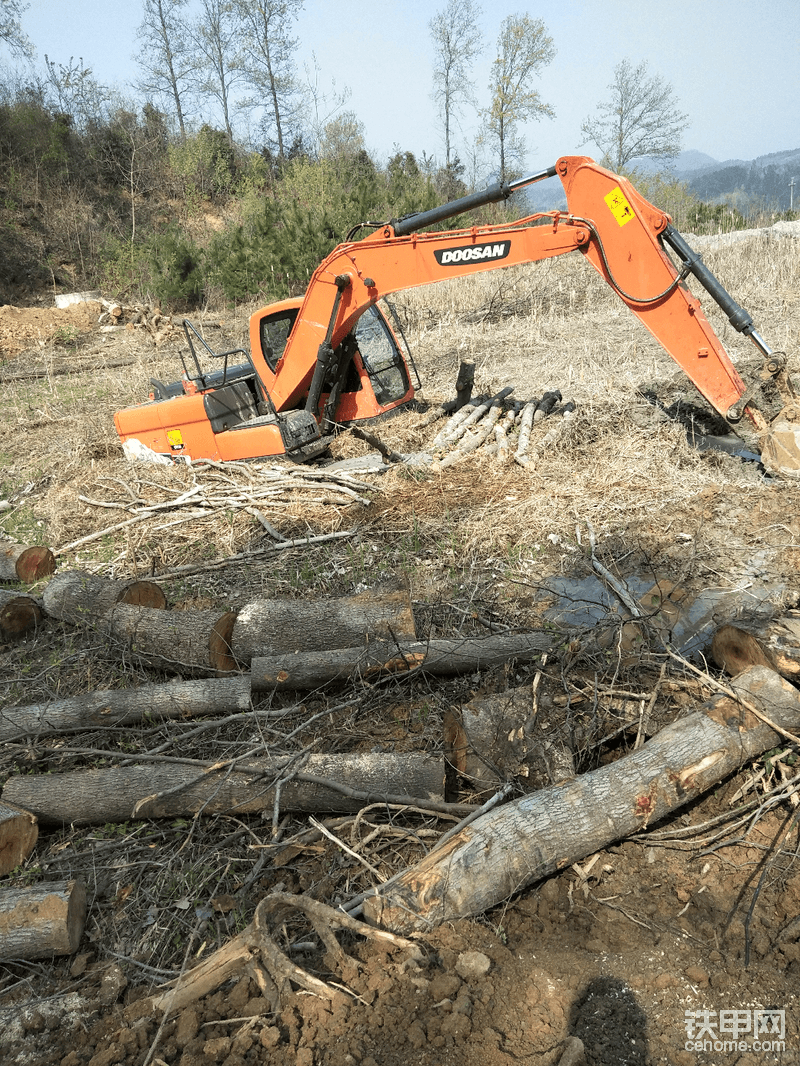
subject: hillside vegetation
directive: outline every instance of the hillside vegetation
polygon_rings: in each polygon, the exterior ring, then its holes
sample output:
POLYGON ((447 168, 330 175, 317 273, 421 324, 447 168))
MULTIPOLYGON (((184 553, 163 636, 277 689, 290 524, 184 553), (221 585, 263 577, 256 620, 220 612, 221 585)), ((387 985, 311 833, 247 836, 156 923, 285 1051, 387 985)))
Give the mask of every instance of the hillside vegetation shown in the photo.
MULTIPOLYGON (((166 116, 152 106, 64 112, 41 87, 0 87, 0 222, 4 251, 0 269, 0 302, 26 304, 45 294, 91 288, 180 310, 204 304, 220 305, 300 293, 318 262, 360 222, 380 222, 454 199, 470 191, 457 158, 446 168, 399 148, 384 164, 370 157, 365 147, 362 126, 347 113, 327 123, 313 152, 298 139, 282 161, 268 149, 248 151, 208 124, 182 138, 171 133, 166 116)), ((663 176, 632 175, 643 194, 672 214, 680 228, 707 233, 745 226, 744 216, 723 204, 704 204, 685 185, 663 176)), ((498 221, 501 216, 521 216, 531 211, 521 195, 509 205, 471 214, 470 221, 498 221)))

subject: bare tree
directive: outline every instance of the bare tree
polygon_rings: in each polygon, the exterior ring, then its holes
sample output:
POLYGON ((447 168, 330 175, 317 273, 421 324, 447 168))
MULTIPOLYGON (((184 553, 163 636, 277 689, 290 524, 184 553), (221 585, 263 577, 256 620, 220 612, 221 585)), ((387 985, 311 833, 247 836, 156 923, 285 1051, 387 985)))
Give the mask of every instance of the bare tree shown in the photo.
POLYGON ((169 100, 174 109, 181 136, 185 137, 186 108, 185 99, 191 79, 193 65, 191 43, 181 16, 181 10, 188 0, 143 0, 143 19, 137 31, 140 48, 136 58, 144 74, 137 85, 145 95, 169 100))
POLYGON ((14 56, 25 59, 33 59, 34 49, 33 44, 22 29, 21 16, 29 5, 24 5, 18 0, 0 0, 0 39, 14 56))
POLYGON ((553 107, 543 102, 538 91, 530 86, 531 78, 553 60, 556 50, 543 22, 525 15, 511 15, 502 22, 498 42, 497 56, 493 62, 490 82, 491 104, 483 113, 485 137, 498 148, 500 180, 506 179, 510 163, 520 159, 524 151, 524 141, 519 128, 523 122, 554 115, 553 107))
POLYGON ((210 95, 217 100, 227 135, 231 143, 233 139, 231 111, 233 90, 243 77, 241 36, 232 0, 202 0, 199 17, 192 26, 191 33, 195 62, 194 75, 198 89, 205 95, 210 95))
POLYGON ((675 157, 681 150, 683 132, 688 125, 688 116, 680 111, 672 86, 657 75, 648 76, 647 63, 643 61, 635 67, 626 58, 614 68, 614 81, 608 86, 610 95, 608 100, 597 105, 595 116, 588 117, 582 124, 581 131, 585 138, 598 146, 601 150, 603 163, 618 171, 634 158, 647 156, 665 160, 675 157))
POLYGON ((472 98, 472 84, 470 80, 470 63, 482 50, 482 38, 478 22, 482 10, 473 0, 448 0, 446 7, 437 13, 429 23, 429 27, 434 46, 435 62, 433 76, 434 88, 433 97, 439 108, 444 132, 445 150, 445 166, 449 168, 451 163, 452 137, 452 125, 460 111, 460 107, 472 98))
POLYGON ((287 155, 287 141, 291 126, 296 123, 300 110, 301 92, 295 71, 294 58, 297 42, 290 34, 290 28, 303 6, 303 0, 235 0, 244 48, 244 68, 248 84, 256 91, 255 98, 249 102, 251 106, 264 106, 269 114, 269 123, 274 133, 279 159, 284 160, 287 155))

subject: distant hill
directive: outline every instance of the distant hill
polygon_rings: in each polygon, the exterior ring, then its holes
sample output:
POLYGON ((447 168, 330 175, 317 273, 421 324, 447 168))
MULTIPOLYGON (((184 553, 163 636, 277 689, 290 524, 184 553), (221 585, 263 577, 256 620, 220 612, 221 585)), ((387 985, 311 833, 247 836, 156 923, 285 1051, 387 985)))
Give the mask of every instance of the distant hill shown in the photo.
MULTIPOLYGON (((794 209, 800 209, 800 148, 764 155, 752 160, 730 159, 720 162, 702 151, 688 150, 680 153, 669 168, 674 177, 686 183, 691 191, 701 200, 713 203, 736 193, 740 209, 745 210, 749 202, 758 206, 773 207, 780 211, 788 211, 790 204, 789 182, 794 178, 798 181, 794 191, 794 209)), ((566 205, 560 181, 555 178, 536 184, 527 192, 531 210, 563 209, 566 205)), ((647 174, 663 169, 662 165, 649 158, 631 160, 631 167, 647 174)))

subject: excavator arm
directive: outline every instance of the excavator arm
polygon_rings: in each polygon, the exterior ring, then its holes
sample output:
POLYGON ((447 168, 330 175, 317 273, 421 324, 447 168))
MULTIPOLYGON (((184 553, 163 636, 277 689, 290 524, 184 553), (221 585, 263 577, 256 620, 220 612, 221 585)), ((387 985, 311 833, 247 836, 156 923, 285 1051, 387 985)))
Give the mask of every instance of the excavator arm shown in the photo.
POLYGON ((570 252, 580 252, 641 321, 718 412, 733 424, 745 414, 765 436, 763 452, 772 467, 788 473, 800 473, 800 463, 791 405, 782 414, 782 433, 776 445, 760 412, 751 404, 749 392, 684 279, 693 274, 727 314, 733 327, 749 336, 766 360, 767 372, 785 377, 781 355, 772 352, 754 328, 749 315, 731 297, 671 225, 670 217, 648 203, 625 178, 615 175, 586 157, 564 157, 552 168, 510 184, 500 183, 485 191, 382 226, 365 239, 341 244, 315 270, 269 391, 278 412, 302 405, 317 415, 323 380, 331 353, 346 338, 363 312, 381 298, 394 292, 451 278, 547 259, 570 252), (531 182, 558 174, 567 195, 568 212, 539 213, 509 224, 433 232, 418 231, 477 206, 503 199, 531 182), (666 250, 665 243, 679 260, 677 267, 666 250))

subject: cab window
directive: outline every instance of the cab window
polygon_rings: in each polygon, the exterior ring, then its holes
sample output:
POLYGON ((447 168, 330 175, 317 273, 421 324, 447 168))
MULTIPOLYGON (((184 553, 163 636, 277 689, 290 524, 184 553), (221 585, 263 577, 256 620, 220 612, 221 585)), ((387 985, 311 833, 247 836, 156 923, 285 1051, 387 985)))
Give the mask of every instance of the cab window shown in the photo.
POLYGON ((275 372, 278 362, 282 356, 290 333, 298 314, 298 310, 294 309, 266 317, 260 322, 260 335, 261 351, 266 362, 271 371, 275 372))
POLYGON ((355 328, 355 334, 363 365, 369 377, 378 402, 383 406, 403 398, 409 388, 409 380, 404 362, 392 335, 379 311, 371 305, 361 316, 355 328))

